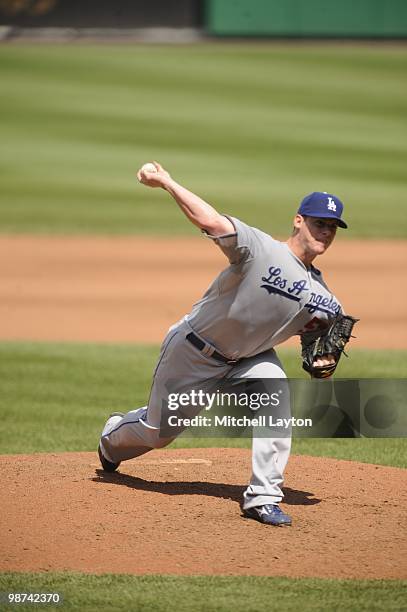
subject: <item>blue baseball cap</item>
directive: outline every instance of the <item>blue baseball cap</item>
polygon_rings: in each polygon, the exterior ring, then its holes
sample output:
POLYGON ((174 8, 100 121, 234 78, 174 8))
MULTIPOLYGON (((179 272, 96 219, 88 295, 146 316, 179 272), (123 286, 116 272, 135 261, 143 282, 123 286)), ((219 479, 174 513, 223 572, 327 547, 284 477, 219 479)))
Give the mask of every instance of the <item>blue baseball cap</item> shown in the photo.
POLYGON ((314 192, 304 197, 298 210, 298 214, 305 216, 336 219, 338 227, 345 228, 349 227, 341 218, 343 210, 343 204, 337 196, 324 192, 314 192))

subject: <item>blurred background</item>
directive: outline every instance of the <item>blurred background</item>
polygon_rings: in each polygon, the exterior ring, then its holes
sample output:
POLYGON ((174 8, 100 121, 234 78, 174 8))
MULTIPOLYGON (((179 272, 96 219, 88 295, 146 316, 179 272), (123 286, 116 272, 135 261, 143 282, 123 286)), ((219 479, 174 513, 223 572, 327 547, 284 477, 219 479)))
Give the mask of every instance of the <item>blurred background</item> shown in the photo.
POLYGON ((345 237, 406 237, 406 66, 407 4, 401 0, 308 0, 165 0, 148 4, 137 0, 0 0, 1 148, 2 197, 1 232, 139 234, 190 234, 196 231, 170 206, 163 206, 163 194, 135 191, 134 172, 145 160, 158 159, 173 175, 222 209, 280 235, 285 234, 298 200, 312 190, 334 191, 348 204, 346 213, 350 228, 345 237))
POLYGON ((401 281, 407 261, 406 169, 407 165, 407 3, 400 0, 308 0, 159 0, 150 4, 135 0, 0 0, 0 119, 1 125, 0 156, 0 338, 11 340, 92 341, 159 343, 169 326, 186 313, 225 264, 223 256, 199 234, 162 190, 148 189, 138 183, 134 174, 143 163, 156 159, 179 181, 219 209, 284 240, 290 230, 293 216, 303 195, 316 190, 336 193, 344 202, 348 230, 338 232, 338 239, 321 262, 326 280, 348 311, 361 318, 358 348, 407 349, 406 289, 401 281))
MULTIPOLYGON (((144 403, 160 341, 171 323, 187 313, 225 263, 223 256, 181 214, 166 193, 139 185, 134 174, 143 163, 156 159, 179 181, 225 212, 278 237, 286 237, 300 199, 314 189, 336 193, 344 202, 348 230, 338 232, 338 240, 320 262, 326 281, 349 312, 360 318, 350 360, 342 359, 337 376, 406 376, 407 344, 405 269, 407 261, 406 169, 407 165, 407 3, 400 0, 283 0, 157 0, 151 4, 133 0, 0 0, 0 174, 0 299, 1 379, 10 378, 11 404, 16 402, 16 385, 28 371, 41 380, 54 376, 59 362, 62 379, 72 366, 71 380, 95 379, 88 401, 94 411, 113 397, 144 403), (134 343, 100 353, 96 345, 86 355, 75 345, 58 343, 134 343), (108 371, 117 373, 104 382, 101 378, 108 371)), ((294 348, 280 349, 290 376, 302 376, 297 338, 294 348)), ((39 398, 47 404, 50 385, 44 383, 39 398)), ((34 405, 29 381, 27 411, 34 405)), ((85 384, 76 385, 82 398, 85 384)), ((73 397, 72 387, 63 397, 73 397)))

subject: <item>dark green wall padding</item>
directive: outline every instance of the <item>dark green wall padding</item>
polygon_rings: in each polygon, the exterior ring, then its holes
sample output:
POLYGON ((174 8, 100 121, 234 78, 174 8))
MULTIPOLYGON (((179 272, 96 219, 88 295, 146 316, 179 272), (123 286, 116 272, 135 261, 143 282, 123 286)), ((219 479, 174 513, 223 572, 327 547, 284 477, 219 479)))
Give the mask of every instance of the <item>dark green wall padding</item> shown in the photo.
POLYGON ((407 37, 407 0, 331 0, 207 0, 206 13, 207 29, 210 34, 219 35, 279 36, 306 37, 358 37, 403 38, 407 37))

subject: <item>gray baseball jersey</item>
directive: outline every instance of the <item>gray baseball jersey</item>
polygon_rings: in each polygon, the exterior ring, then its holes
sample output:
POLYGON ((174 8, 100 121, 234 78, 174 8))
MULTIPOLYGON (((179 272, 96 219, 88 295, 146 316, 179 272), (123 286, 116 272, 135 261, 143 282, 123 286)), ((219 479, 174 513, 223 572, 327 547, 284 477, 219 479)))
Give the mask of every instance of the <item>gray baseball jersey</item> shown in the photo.
POLYGON ((226 356, 235 359, 252 356, 272 348, 293 336, 323 326, 341 310, 341 306, 324 282, 321 273, 314 267, 307 268, 285 243, 276 240, 260 230, 249 226, 237 219, 230 217, 237 233, 212 238, 229 259, 230 265, 214 281, 186 318, 193 329, 226 356))

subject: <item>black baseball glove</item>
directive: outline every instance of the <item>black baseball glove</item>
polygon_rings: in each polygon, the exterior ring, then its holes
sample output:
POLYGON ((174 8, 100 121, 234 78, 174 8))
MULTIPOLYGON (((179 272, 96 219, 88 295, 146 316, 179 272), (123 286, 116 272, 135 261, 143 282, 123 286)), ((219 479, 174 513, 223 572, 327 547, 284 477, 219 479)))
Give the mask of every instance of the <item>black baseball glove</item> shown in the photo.
POLYGON ((336 368, 342 353, 351 336, 353 327, 359 319, 346 315, 338 314, 328 327, 322 332, 317 333, 313 332, 305 333, 301 335, 303 369, 310 373, 311 377, 318 378, 326 378, 332 375, 336 368), (319 359, 331 355, 334 362, 328 365, 320 366, 313 365, 319 359))

